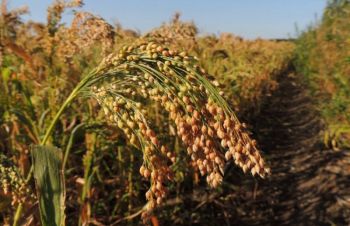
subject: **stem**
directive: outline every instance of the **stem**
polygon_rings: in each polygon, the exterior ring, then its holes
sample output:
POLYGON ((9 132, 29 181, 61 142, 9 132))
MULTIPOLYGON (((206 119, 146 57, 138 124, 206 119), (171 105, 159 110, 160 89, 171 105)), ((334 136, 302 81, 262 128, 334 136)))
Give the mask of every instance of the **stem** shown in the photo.
POLYGON ((66 148, 64 155, 62 166, 62 170, 65 171, 65 167, 68 159, 68 156, 70 152, 73 142, 75 135, 79 129, 85 126, 85 123, 81 123, 78 125, 72 130, 71 135, 70 137, 67 145, 66 148))
MULTIPOLYGON (((65 109, 69 106, 80 91, 98 71, 94 71, 88 75, 80 81, 67 98, 58 111, 51 122, 43 138, 40 143, 40 145, 45 145, 47 142, 52 133, 54 128, 60 117, 63 113, 65 109)), ((21 202, 17 207, 16 212, 14 217, 13 226, 17 226, 19 225, 19 221, 21 217, 23 209, 23 205, 21 202)), ((34 169, 34 165, 32 164, 29 172, 26 178, 26 179, 27 184, 31 179, 33 174, 34 169)))
POLYGON ((24 204, 20 203, 17 208, 16 211, 14 218, 13 226, 15 226, 19 225, 19 221, 23 210, 23 205, 24 204))
POLYGON ((77 95, 81 89, 86 83, 87 81, 91 76, 87 76, 87 78, 83 79, 75 88, 68 97, 59 110, 56 114, 48 128, 45 134, 43 139, 40 144, 41 145, 45 145, 49 138, 56 124, 60 117, 63 113, 66 108, 74 99, 77 95))
POLYGON ((95 155, 96 145, 96 141, 97 137, 96 133, 92 133, 90 137, 86 137, 87 149, 87 151, 84 157, 83 163, 84 167, 84 182, 82 190, 81 200, 80 215, 78 224, 79 226, 84 225, 89 221, 90 217, 90 213, 89 209, 91 208, 90 204, 89 199, 91 195, 90 192, 92 179, 95 172, 95 170, 93 167, 95 155), (86 216, 84 220, 82 215, 86 216))

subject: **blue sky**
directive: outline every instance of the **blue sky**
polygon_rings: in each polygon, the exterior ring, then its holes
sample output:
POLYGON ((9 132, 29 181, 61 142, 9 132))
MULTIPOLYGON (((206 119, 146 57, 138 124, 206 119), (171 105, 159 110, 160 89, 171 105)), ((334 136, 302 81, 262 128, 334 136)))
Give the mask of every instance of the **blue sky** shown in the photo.
MULTIPOLYGON (((194 21, 199 28, 201 33, 205 34, 210 33, 218 34, 222 32, 230 32, 245 38, 253 39, 258 37, 265 38, 282 38, 293 37, 296 32, 296 25, 301 29, 305 28, 312 23, 315 23, 316 19, 321 17, 327 2, 326 0, 123 0, 85 0, 85 5, 82 10, 91 12, 100 16, 111 22, 118 21, 126 28, 136 29, 142 32, 146 32, 159 25, 163 22, 168 21, 175 12, 181 12, 183 20, 187 20, 194 21)), ((25 5, 29 6, 31 13, 24 18, 39 21, 45 21, 46 15, 46 8, 53 1, 49 0, 8 0, 10 8, 25 5)), ((65 14, 64 21, 69 22, 72 12, 65 14)))

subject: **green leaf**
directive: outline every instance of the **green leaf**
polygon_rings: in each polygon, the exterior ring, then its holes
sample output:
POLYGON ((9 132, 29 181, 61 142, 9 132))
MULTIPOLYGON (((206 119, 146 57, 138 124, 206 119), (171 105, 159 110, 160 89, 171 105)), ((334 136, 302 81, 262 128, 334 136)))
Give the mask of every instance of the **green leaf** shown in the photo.
POLYGON ((65 225, 65 215, 64 211, 65 207, 64 200, 65 202, 65 192, 64 181, 61 169, 62 169, 62 152, 58 148, 51 146, 46 146, 36 145, 32 147, 32 153, 34 169, 34 175, 39 203, 40 214, 42 223, 43 226, 61 226, 65 225))

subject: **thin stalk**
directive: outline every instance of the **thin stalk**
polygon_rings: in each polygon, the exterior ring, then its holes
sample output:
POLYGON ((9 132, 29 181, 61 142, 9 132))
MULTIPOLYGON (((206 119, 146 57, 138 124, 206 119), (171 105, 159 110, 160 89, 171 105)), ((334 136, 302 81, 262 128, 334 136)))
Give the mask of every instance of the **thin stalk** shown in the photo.
POLYGON ((85 126, 85 123, 82 123, 78 125, 72 130, 71 135, 70 137, 67 145, 66 148, 64 155, 62 166, 62 170, 65 171, 65 167, 67 162, 70 151, 73 144, 74 138, 76 134, 79 129, 85 126))
POLYGON ((80 90, 84 87, 89 80, 94 74, 95 73, 92 73, 84 78, 73 90, 61 107, 51 122, 40 144, 43 145, 45 145, 49 138, 57 122, 64 111, 71 103, 78 94, 80 90))
POLYGON ((14 218, 13 226, 15 226, 19 225, 19 221, 23 210, 23 205, 24 204, 20 203, 17 208, 16 211, 14 218))
POLYGON ((90 192, 92 179, 95 172, 95 170, 93 167, 95 154, 96 146, 96 141, 97 137, 96 133, 92 133, 91 136, 86 137, 86 141, 87 151, 84 157, 83 163, 84 167, 84 182, 82 190, 81 199, 80 215, 78 225, 84 225, 87 223, 84 221, 89 221, 90 215, 90 204, 88 200, 90 197, 90 192), (82 216, 83 216, 87 217, 83 219, 82 216), (84 211, 86 211, 85 215, 84 211))
POLYGON ((128 211, 130 212, 132 210, 133 206, 132 200, 133 194, 134 193, 133 190, 133 174, 134 158, 134 154, 131 150, 130 155, 130 162, 128 171, 128 184, 129 200, 128 211))

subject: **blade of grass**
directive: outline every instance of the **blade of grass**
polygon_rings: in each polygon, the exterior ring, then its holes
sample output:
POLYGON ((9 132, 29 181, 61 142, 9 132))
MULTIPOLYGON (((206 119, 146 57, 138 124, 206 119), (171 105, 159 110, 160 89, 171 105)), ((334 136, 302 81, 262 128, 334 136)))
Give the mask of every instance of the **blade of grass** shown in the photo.
POLYGON ((51 146, 46 146, 36 145, 32 147, 32 151, 34 170, 34 176, 36 184, 37 194, 39 201, 39 207, 42 225, 47 226, 65 226, 65 214, 64 212, 65 206, 64 202, 65 198, 65 190, 62 172, 61 173, 62 165, 62 152, 58 148, 51 146))

